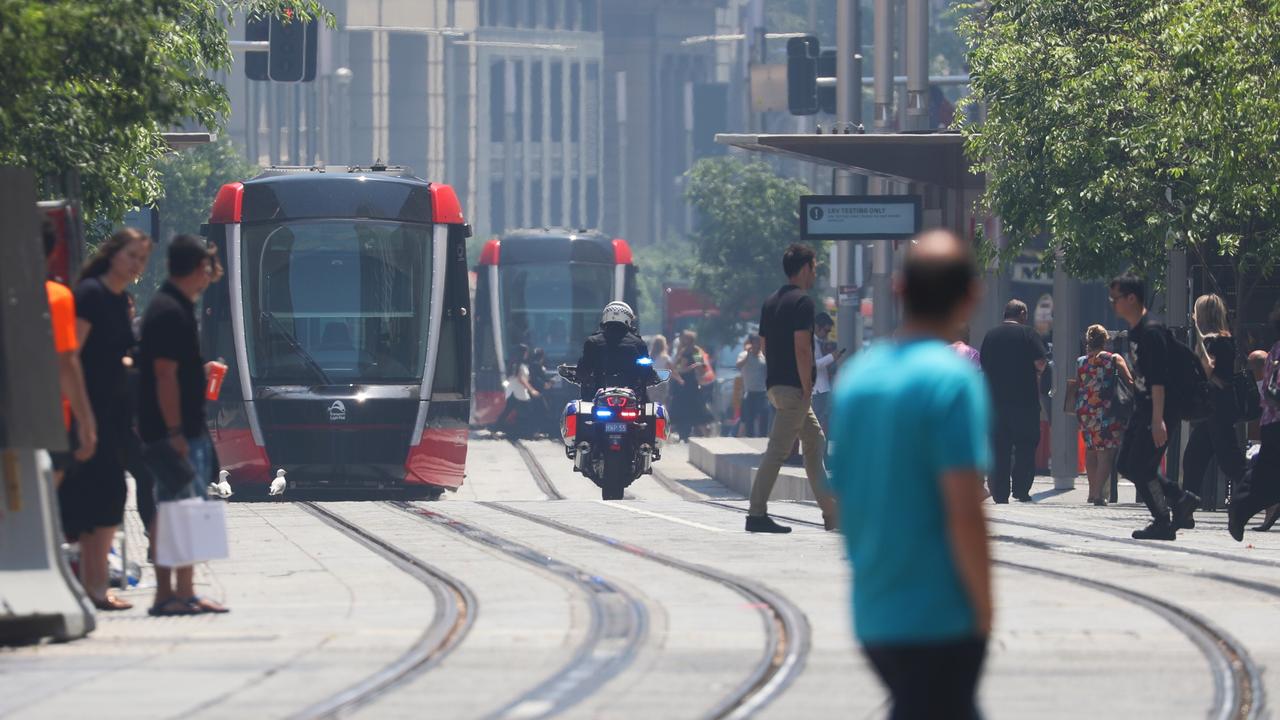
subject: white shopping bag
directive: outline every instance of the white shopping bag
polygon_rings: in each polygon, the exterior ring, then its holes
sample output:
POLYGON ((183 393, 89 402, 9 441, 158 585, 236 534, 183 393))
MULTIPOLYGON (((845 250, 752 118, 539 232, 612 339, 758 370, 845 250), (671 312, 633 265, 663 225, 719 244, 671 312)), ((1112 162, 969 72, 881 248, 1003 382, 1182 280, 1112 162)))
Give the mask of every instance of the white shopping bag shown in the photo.
POLYGON ((229 556, 224 502, 208 501, 201 498, 190 498, 159 503, 157 508, 155 560, 156 565, 169 568, 189 566, 201 562, 225 558, 229 556))

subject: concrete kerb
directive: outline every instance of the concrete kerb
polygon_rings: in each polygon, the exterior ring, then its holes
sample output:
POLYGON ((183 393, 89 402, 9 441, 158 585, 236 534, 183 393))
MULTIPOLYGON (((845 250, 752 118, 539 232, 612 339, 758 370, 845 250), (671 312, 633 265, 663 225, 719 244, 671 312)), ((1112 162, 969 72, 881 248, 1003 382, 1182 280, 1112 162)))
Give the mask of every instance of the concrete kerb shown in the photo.
MULTIPOLYGON (((745 496, 749 497, 754 477, 767 444, 766 438, 694 438, 689 441, 689 462, 712 479, 745 496)), ((770 499, 776 500, 803 501, 815 501, 803 468, 783 466, 770 499)))

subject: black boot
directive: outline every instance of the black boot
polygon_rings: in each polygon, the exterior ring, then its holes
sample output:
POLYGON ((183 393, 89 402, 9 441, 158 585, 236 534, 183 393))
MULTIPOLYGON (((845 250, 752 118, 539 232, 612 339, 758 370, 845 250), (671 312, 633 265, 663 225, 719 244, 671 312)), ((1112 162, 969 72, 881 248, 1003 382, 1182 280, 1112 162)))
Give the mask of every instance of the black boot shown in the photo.
POLYGON ((747 532, 760 533, 776 533, 781 534, 790 533, 792 529, 790 527, 779 524, 767 515, 759 516, 754 516, 748 515, 745 522, 745 529, 747 532))
POLYGON ((1169 521, 1153 520, 1147 527, 1142 529, 1133 531, 1132 536, 1134 539, 1145 540, 1176 540, 1176 531, 1169 521))
POLYGON ((1201 506, 1201 498, 1196 494, 1184 491, 1181 498, 1176 503, 1172 513, 1172 524, 1175 529, 1195 529, 1194 512, 1201 506))
POLYGON ((1235 541, 1242 542, 1245 528, 1250 516, 1245 514, 1247 512, 1240 502, 1232 502, 1228 508, 1228 532, 1235 541))
POLYGON ((1254 528, 1255 530, 1265 532, 1269 531, 1280 515, 1280 505, 1273 505, 1268 511, 1262 524, 1254 528))

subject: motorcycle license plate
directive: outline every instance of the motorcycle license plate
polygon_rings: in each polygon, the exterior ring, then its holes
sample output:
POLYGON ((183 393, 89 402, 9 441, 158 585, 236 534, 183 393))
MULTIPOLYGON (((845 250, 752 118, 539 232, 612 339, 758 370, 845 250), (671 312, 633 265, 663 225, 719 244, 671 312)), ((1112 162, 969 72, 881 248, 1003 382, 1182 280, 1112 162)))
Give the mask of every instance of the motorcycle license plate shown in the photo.
POLYGON ((627 423, 605 423, 605 432, 611 434, 625 433, 627 430, 627 423))

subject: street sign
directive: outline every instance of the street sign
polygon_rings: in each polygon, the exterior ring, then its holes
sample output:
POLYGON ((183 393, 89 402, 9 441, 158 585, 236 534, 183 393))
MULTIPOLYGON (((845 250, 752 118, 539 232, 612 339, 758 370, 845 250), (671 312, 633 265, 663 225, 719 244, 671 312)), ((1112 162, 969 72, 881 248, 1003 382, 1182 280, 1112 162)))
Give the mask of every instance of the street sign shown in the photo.
POLYGON ((850 196, 801 196, 800 207, 801 235, 803 241, 842 240, 893 240, 911 238, 919 232, 921 223, 921 197, 913 195, 850 196))

